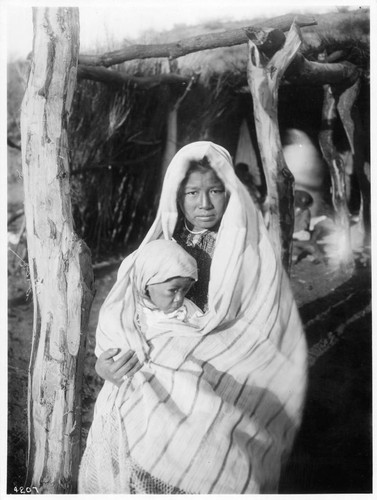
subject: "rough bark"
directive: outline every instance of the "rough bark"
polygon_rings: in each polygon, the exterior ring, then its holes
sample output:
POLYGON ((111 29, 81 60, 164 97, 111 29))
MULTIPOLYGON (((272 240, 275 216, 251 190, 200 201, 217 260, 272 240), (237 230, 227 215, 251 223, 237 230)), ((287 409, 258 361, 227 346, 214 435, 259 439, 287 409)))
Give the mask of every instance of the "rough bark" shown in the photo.
POLYGON ((80 395, 85 337, 90 308, 93 297, 93 276, 89 249, 74 233, 69 190, 69 167, 67 126, 76 79, 79 44, 79 16, 77 8, 33 8, 34 35, 32 64, 21 112, 22 159, 25 194, 25 209, 28 251, 34 311, 32 348, 29 370, 28 405, 29 439, 27 485, 36 487, 40 493, 75 493, 80 455, 81 399, 80 395))
MULTIPOLYGON (((294 223, 294 198, 293 191, 294 179, 288 168, 283 155, 278 123, 278 88, 285 70, 301 45, 301 40, 297 25, 293 23, 283 47, 270 58, 259 50, 259 46, 266 47, 266 39, 270 38, 271 32, 267 32, 255 42, 249 41, 248 76, 248 83, 252 95, 257 136, 267 187, 267 193, 265 206, 267 223, 271 240, 279 257, 288 271, 290 267, 292 238, 294 223)), ((278 41, 277 48, 282 45, 278 41)))
POLYGON ((322 112, 322 123, 321 130, 319 134, 319 143, 324 158, 329 167, 332 187, 332 199, 335 212, 335 221, 339 232, 338 243, 338 251, 337 260, 342 271, 348 273, 352 273, 354 267, 354 263, 350 237, 350 232, 349 213, 346 196, 345 173, 343 162, 334 144, 334 129, 337 118, 337 102, 339 97, 333 91, 331 85, 324 85, 324 96, 322 112))
POLYGON ((154 45, 136 45, 125 47, 119 50, 99 55, 79 55, 79 63, 88 66, 103 66, 107 67, 127 61, 135 59, 141 59, 161 57, 167 57, 171 59, 177 58, 193 52, 221 47, 239 45, 247 42, 248 38, 245 31, 252 32, 253 30, 260 31, 261 27, 268 28, 278 29, 282 31, 288 31, 294 19, 299 27, 310 26, 317 24, 314 18, 310 16, 296 16, 290 14, 263 21, 256 26, 252 26, 211 34, 192 37, 173 43, 154 45))

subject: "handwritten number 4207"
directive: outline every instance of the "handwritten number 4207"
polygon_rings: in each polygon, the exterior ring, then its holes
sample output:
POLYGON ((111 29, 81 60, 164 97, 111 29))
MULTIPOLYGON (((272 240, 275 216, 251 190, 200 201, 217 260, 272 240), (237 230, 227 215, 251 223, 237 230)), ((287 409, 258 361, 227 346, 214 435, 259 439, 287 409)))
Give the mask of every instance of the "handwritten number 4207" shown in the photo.
POLYGON ((39 493, 38 488, 34 486, 33 487, 29 487, 23 488, 25 487, 19 487, 15 486, 14 489, 15 493, 25 494, 29 494, 33 493, 33 490, 35 490, 34 493, 39 493))

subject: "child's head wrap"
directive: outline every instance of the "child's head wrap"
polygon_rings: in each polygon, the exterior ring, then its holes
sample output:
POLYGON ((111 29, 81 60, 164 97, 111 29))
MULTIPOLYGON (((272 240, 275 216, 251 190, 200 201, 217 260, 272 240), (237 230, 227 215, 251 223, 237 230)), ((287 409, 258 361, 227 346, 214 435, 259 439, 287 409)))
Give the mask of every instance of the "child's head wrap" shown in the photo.
POLYGON ((137 291, 144 297, 148 285, 166 282, 166 281, 176 277, 181 277, 190 278, 197 281, 198 277, 197 264, 194 258, 190 255, 178 244, 174 241, 170 240, 155 240, 148 243, 140 249, 136 257, 134 265, 134 281, 137 291))

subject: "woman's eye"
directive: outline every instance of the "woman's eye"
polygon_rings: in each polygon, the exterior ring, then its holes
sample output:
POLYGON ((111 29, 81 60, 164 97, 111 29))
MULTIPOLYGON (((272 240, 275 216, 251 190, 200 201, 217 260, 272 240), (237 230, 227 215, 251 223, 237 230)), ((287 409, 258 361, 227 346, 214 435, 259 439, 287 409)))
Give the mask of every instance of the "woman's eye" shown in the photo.
POLYGON ((215 189, 211 190, 211 193, 214 194, 220 194, 224 193, 224 190, 222 189, 215 189))
POLYGON ((188 196, 193 196, 197 194, 197 192, 195 191, 189 191, 191 192, 186 192, 185 195, 188 196))

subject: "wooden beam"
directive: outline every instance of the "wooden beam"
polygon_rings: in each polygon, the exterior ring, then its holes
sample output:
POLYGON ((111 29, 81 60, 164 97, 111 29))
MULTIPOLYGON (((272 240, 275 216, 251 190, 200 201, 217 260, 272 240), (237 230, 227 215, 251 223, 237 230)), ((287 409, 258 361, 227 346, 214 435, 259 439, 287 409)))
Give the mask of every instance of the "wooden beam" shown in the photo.
POLYGON ((157 86, 161 84, 174 84, 182 85, 184 87, 188 85, 191 79, 190 77, 185 77, 175 74, 161 74, 153 76, 143 77, 138 77, 129 75, 124 72, 108 69, 101 67, 86 66, 80 64, 78 67, 78 74, 77 72, 78 79, 87 79, 104 83, 120 85, 129 84, 142 89, 149 89, 157 86))
POLYGON ((341 84, 347 87, 352 85, 357 81, 360 76, 360 70, 353 64, 347 61, 336 63, 328 63, 309 61, 300 53, 298 53, 287 69, 284 76, 290 83, 298 85, 304 85, 317 86, 327 84, 341 84))
POLYGON ((21 111, 22 166, 25 192, 25 211, 30 279, 33 295, 33 337, 29 370, 28 403, 29 444, 26 486, 35 487, 40 494, 76 493, 78 469, 81 456, 80 448, 81 434, 81 388, 84 352, 89 313, 94 294, 90 250, 74 232, 70 198, 68 144, 67 126, 75 87, 79 42, 79 8, 41 8, 33 8, 34 37, 31 69, 21 111))
POLYGON ((214 48, 237 45, 247 43, 248 39, 245 32, 246 29, 250 33, 255 29, 258 33, 262 27, 267 29, 271 28, 283 31, 288 31, 294 19, 298 26, 302 27, 316 25, 316 20, 310 16, 297 16, 289 14, 260 22, 255 26, 251 26, 222 32, 203 35, 192 37, 173 43, 150 45, 135 45, 124 47, 116 51, 109 52, 102 55, 89 55, 83 54, 79 56, 79 64, 87 66, 102 66, 107 67, 127 61, 138 59, 165 57, 172 59, 186 55, 190 53, 214 48))

